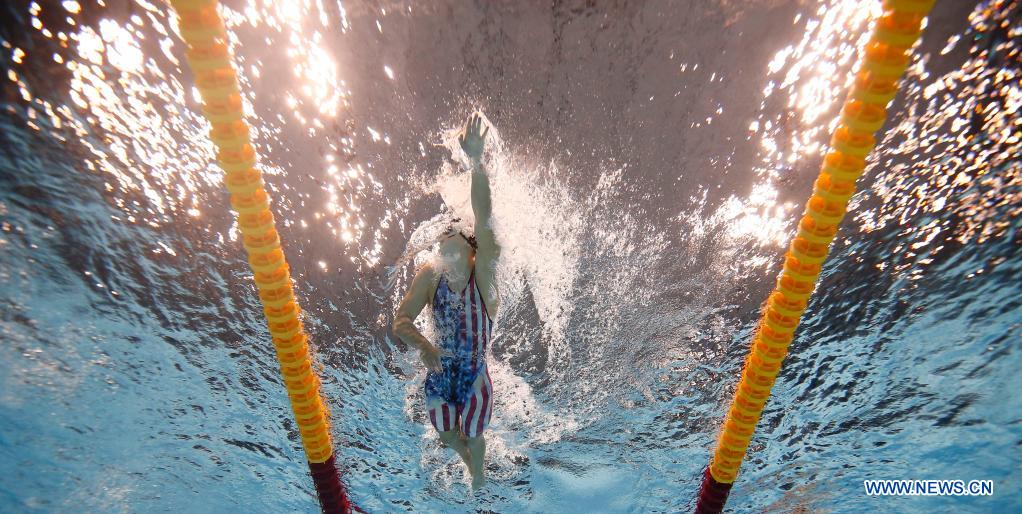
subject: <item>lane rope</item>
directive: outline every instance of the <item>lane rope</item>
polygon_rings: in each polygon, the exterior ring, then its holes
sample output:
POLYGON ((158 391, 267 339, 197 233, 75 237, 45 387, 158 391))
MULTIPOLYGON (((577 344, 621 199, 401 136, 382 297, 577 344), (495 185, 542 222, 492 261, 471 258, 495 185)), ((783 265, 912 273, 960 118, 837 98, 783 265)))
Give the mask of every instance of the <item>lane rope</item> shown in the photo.
POLYGON ((237 220, 254 278, 294 416, 323 512, 350 513, 352 508, 338 470, 330 433, 329 413, 320 395, 320 381, 312 369, 307 335, 299 317, 301 311, 296 302, 289 270, 271 211, 261 172, 256 166, 257 156, 251 143, 250 128, 244 119, 240 88, 227 41, 226 29, 218 10, 218 0, 170 0, 179 18, 180 34, 188 46, 187 61, 194 75, 195 85, 201 94, 204 114, 211 125, 209 136, 217 148, 217 160, 224 173, 224 183, 229 192, 232 209, 237 212, 237 220))
POLYGON ((875 133, 883 127, 887 117, 887 106, 898 93, 898 82, 911 61, 911 49, 920 36, 923 21, 933 7, 935 0, 883 0, 883 15, 875 22, 871 36, 860 56, 858 74, 841 110, 840 121, 830 140, 830 151, 825 158, 795 235, 786 254, 782 273, 768 300, 750 346, 738 386, 726 416, 714 455, 704 474, 695 510, 699 514, 719 513, 723 509, 771 390, 816 283, 850 199, 856 191, 855 183, 865 170, 866 158, 876 145, 875 133))

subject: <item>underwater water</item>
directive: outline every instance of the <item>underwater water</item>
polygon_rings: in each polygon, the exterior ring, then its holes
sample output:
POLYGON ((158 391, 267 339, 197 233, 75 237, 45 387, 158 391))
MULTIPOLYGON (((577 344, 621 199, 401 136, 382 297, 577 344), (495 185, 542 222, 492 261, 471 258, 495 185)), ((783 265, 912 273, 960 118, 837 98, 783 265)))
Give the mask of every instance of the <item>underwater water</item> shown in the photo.
MULTIPOLYGON (((741 370, 749 339, 817 172, 861 46, 881 2, 788 0, 643 2, 353 2, 234 0, 222 2, 257 149, 331 414, 335 449, 353 502, 367 512, 689 512, 741 370), (487 440, 487 486, 473 495, 463 463, 440 444, 421 407, 424 370, 415 353, 389 332, 394 311, 442 220, 467 213, 467 180, 455 135, 476 108, 492 126, 487 150, 497 235, 504 249, 498 273, 502 299, 489 357, 496 404, 487 440)), ((315 512, 318 505, 257 296, 172 14, 160 0, 3 3, 0 149, 0 512, 315 512)), ((831 253, 727 504, 732 512, 1022 512, 1022 350, 1021 4, 1018 0, 938 1, 831 253), (993 480, 992 497, 869 497, 862 488, 866 479, 993 480)))

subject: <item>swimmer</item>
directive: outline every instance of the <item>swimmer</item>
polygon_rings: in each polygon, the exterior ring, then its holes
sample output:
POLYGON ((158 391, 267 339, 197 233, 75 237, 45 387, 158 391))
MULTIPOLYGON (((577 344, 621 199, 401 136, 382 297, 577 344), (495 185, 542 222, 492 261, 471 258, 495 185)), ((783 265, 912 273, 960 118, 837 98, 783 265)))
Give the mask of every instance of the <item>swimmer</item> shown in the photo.
POLYGON ((487 129, 481 132, 482 118, 473 114, 458 142, 471 160, 471 202, 475 217, 474 228, 455 218, 439 238, 440 254, 434 262, 423 265, 417 272, 397 311, 392 330, 401 340, 419 350, 420 357, 428 371, 424 386, 425 406, 431 423, 436 429, 443 444, 453 449, 465 463, 472 477, 472 487, 475 491, 484 485, 485 431, 492 415, 493 389, 486 363, 486 355, 499 302, 495 273, 501 250, 495 238, 491 224, 491 194, 489 180, 481 161, 487 129), (438 340, 433 344, 414 326, 414 320, 427 304, 431 305, 438 340))

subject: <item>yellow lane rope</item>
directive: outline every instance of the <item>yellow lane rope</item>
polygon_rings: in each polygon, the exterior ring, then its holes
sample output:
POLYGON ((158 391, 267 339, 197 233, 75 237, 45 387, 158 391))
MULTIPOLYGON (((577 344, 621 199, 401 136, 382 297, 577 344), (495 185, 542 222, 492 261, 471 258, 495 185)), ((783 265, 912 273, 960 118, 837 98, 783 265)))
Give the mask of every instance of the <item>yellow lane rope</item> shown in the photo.
POLYGON ((831 139, 831 150, 826 156, 794 238, 786 255, 783 270, 776 287, 770 295, 757 330, 710 466, 710 473, 717 482, 728 484, 734 482, 757 423, 819 275, 848 203, 856 190, 855 182, 865 169, 867 156, 877 144, 873 134, 883 126, 887 115, 886 107, 898 92, 898 81, 910 63, 910 50, 920 36, 922 21, 932 8, 936 0, 883 0, 884 13, 876 23, 861 58, 861 67, 841 112, 840 122, 831 139))
POLYGON ((218 0, 170 0, 179 17, 180 33, 188 46, 187 59, 202 97, 204 114, 212 126, 210 137, 216 145, 218 162, 225 173, 224 182, 230 193, 231 206, 237 213, 237 219, 280 366, 307 458, 310 463, 325 463, 333 453, 327 410, 320 397, 318 379, 312 370, 306 333, 301 323, 289 272, 260 171, 256 166, 257 157, 250 141, 250 129, 243 116, 240 88, 227 45, 226 29, 217 9, 218 0))

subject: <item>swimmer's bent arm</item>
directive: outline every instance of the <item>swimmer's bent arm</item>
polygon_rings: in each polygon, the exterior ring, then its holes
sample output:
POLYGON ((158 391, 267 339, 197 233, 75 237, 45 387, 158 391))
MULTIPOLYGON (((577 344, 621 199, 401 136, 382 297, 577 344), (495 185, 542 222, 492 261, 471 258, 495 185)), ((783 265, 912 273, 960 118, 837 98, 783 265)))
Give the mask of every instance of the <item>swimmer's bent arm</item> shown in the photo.
POLYGON ((417 271, 410 287, 403 299, 397 311, 392 327, 394 334, 407 344, 416 348, 420 351, 420 357, 428 369, 436 372, 440 371, 440 359, 441 352, 421 334, 414 324, 414 320, 428 303, 435 276, 432 266, 427 263, 417 271))

